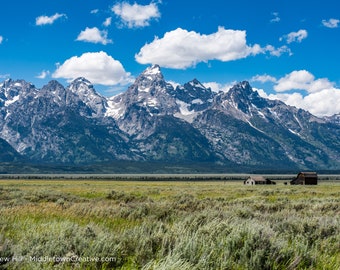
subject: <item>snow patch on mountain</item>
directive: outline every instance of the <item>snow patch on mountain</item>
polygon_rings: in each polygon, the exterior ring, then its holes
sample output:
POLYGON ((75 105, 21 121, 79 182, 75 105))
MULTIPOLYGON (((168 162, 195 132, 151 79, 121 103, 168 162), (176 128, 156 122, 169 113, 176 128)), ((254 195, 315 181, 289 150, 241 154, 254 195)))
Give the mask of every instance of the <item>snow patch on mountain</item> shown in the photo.
POLYGON ((142 73, 146 76, 150 75, 151 76, 151 80, 154 76, 155 75, 161 74, 160 66, 158 65, 153 65, 149 67, 142 73))
POLYGON ((10 104, 14 103, 19 100, 20 96, 18 94, 16 97, 15 95, 12 99, 8 100, 5 101, 5 106, 9 106, 10 104))
POLYGON ((228 92, 214 92, 195 79, 183 85, 171 84, 165 80, 159 66, 153 65, 145 70, 125 92, 110 98, 104 97, 97 93, 92 84, 84 78, 78 78, 71 82, 66 88, 56 81, 51 81, 40 90, 22 80, 13 81, 9 79, 0 84, 0 137, 5 140, 17 151, 34 161, 75 163, 109 161, 122 159, 172 161, 190 160, 203 161, 202 157, 224 164, 238 164, 264 168, 270 164, 291 167, 311 168, 318 166, 325 168, 335 168, 340 165, 340 151, 338 143, 340 136, 339 117, 321 119, 312 115, 308 112, 287 105, 280 101, 263 98, 246 81, 235 84, 228 92))
POLYGON ((105 98, 96 92, 91 82, 84 78, 80 77, 71 82, 67 89, 79 97, 92 111, 93 117, 100 117, 104 115, 105 115, 106 110, 107 106, 107 102, 106 98, 105 98))
POLYGON ((107 109, 105 113, 105 117, 111 117, 115 119, 118 119, 124 115, 125 109, 124 111, 124 106, 121 104, 112 99, 108 99, 108 103, 107 101, 108 106, 107 109))

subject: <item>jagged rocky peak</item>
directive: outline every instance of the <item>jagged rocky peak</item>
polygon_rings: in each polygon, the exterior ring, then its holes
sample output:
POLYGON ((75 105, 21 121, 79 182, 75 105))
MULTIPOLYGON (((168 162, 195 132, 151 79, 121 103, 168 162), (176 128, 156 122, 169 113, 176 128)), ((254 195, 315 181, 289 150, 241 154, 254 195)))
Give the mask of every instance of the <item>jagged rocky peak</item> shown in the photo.
POLYGON ((206 89, 206 87, 199 81, 195 78, 193 80, 185 84, 185 85, 189 85, 196 88, 206 89))
POLYGON ((191 81, 186 83, 182 86, 177 86, 176 89, 171 94, 179 100, 189 104, 198 104, 200 105, 205 104, 204 108, 206 107, 207 103, 211 103, 213 100, 214 95, 210 88, 207 88, 201 83, 196 79, 194 79, 191 81))
POLYGON ((196 95, 204 95, 208 93, 208 95, 212 95, 212 92, 210 88, 206 88, 202 83, 195 78, 191 81, 187 83, 184 84, 184 88, 188 90, 196 92, 196 95))
POLYGON ((138 79, 142 80, 146 80, 150 82, 159 81, 164 81, 164 78, 159 65, 153 65, 145 69, 137 79, 138 81, 138 79))
POLYGON ((127 91, 116 97, 111 99, 108 103, 109 108, 106 115, 110 115, 117 119, 122 119, 118 124, 121 129, 131 134, 131 130, 136 130, 136 124, 129 120, 135 117, 143 122, 145 117, 151 117, 157 115, 172 115, 179 110, 175 100, 175 98, 169 93, 173 90, 173 86, 165 81, 159 65, 152 65, 147 68, 138 76, 133 84, 129 87, 127 91), (140 114, 142 110, 145 114, 140 114))
POLYGON ((324 120, 331 123, 335 124, 340 125, 340 113, 336 114, 335 114, 331 116, 327 116, 323 117, 324 120))
POLYGON ((93 86, 91 82, 83 77, 80 77, 73 80, 68 87, 69 90, 77 94, 82 94, 80 93, 86 94, 90 92, 91 93, 95 93, 94 87, 93 86))
POLYGON ((0 84, 0 87, 3 88, 15 87, 20 88, 24 87, 28 88, 33 87, 35 86, 29 82, 25 82, 27 81, 21 79, 15 80, 8 78, 0 84))
POLYGON ((158 92, 160 91, 164 92, 164 90, 172 86, 164 80, 164 78, 159 65, 152 65, 144 70, 140 75, 135 81, 133 85, 129 88, 128 92, 133 92, 134 94, 147 93, 153 95, 158 92))
POLYGON ((40 98, 49 99, 51 98, 53 101, 60 105, 65 105, 67 95, 64 86, 57 81, 55 80, 51 80, 48 84, 42 87, 37 96, 40 98))
POLYGON ((90 86, 92 86, 92 83, 90 81, 83 77, 79 77, 75 79, 70 83, 74 85, 79 85, 84 84, 90 86))
POLYGON ((86 101, 88 99, 103 99, 103 97, 96 91, 94 87, 90 81, 83 77, 79 77, 79 78, 74 79, 67 88, 69 90, 78 96, 84 101, 86 101))
POLYGON ((250 96, 254 92, 248 81, 243 81, 234 85, 230 90, 230 94, 235 94, 245 96, 250 96))
POLYGON ((223 100, 227 100, 231 106, 232 106, 242 111, 247 114, 252 110, 252 107, 262 108, 268 105, 266 99, 263 98, 259 96, 258 92, 253 90, 248 81, 243 81, 234 85, 227 93, 223 94, 223 100))
POLYGON ((74 94, 79 97, 79 99, 83 102, 90 108, 92 112, 92 116, 100 116, 104 114, 105 114, 106 109, 107 105, 107 100, 97 92, 90 81, 83 77, 79 77, 75 79, 74 79, 67 88, 70 91, 74 94))
POLYGON ((42 91, 46 91, 51 92, 63 90, 63 91, 65 90, 63 85, 59 83, 59 82, 55 80, 51 80, 47 85, 43 86, 44 87, 40 90, 42 91))
POLYGON ((245 103, 249 103, 249 100, 254 93, 254 92, 249 83, 250 82, 244 81, 236 84, 226 93, 224 94, 226 98, 235 104, 245 103))
POLYGON ((163 77, 160 66, 156 64, 155 64, 153 65, 152 65, 145 70, 142 74, 142 75, 147 76, 161 76, 163 79, 163 77))
POLYGON ((5 91, 10 89, 25 90, 35 89, 35 86, 31 83, 21 79, 17 80, 13 80, 9 78, 10 79, 6 79, 0 86, 0 87, 2 91, 5 90, 5 91))
POLYGON ((6 88, 6 86, 10 85, 12 81, 12 79, 11 78, 7 78, 6 80, 0 83, 0 89, 2 89, 6 88))
POLYGON ((245 81, 238 83, 231 88, 227 93, 229 94, 229 96, 241 97, 247 100, 252 100, 252 101, 262 99, 258 92, 252 88, 248 81, 245 81))
POLYGON ((0 84, 0 98, 3 100, 10 100, 15 99, 19 96, 24 95, 26 95, 33 91, 37 91, 37 90, 33 84, 24 80, 13 80, 9 78, 0 84))

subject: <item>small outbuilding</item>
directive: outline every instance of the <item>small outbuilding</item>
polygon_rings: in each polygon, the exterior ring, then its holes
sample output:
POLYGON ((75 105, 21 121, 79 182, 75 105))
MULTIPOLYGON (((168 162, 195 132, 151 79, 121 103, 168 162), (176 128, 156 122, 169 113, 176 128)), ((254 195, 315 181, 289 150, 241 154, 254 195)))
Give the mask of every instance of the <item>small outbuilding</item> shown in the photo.
POLYGON ((297 176, 290 181, 290 184, 293 185, 317 185, 318 181, 318 177, 316 172, 299 172, 297 176))
POLYGON ((264 176, 249 176, 244 182, 245 185, 269 185, 273 184, 275 185, 276 183, 268 179, 263 177, 264 176))

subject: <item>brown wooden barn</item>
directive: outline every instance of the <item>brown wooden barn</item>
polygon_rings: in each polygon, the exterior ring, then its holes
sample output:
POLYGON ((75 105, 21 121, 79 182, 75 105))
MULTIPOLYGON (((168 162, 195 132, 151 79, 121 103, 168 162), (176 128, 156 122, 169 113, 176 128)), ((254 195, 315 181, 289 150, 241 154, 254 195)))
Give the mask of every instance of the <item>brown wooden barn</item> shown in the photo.
POLYGON ((292 185, 317 185, 318 181, 318 177, 316 172, 302 172, 298 173, 297 177, 293 178, 290 183, 292 185))
POLYGON ((245 185, 267 185, 276 184, 276 183, 268 179, 263 177, 264 176, 249 176, 244 182, 245 185))

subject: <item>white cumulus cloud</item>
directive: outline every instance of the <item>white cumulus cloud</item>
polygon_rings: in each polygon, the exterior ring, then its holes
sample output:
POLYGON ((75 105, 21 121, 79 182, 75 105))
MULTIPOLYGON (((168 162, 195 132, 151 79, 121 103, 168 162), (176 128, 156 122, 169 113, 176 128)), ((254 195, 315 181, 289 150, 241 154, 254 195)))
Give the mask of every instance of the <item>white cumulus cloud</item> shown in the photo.
POLYGON ((275 47, 271 45, 267 45, 265 48, 265 51, 270 52, 268 53, 272 56, 280 57, 283 53, 288 53, 288 55, 292 55, 292 53, 290 49, 291 48, 289 48, 285 45, 278 48, 275 48, 275 47))
POLYGON ((339 26, 340 20, 338 19, 330 18, 332 19, 326 20, 322 20, 323 27, 324 26, 328 28, 338 28, 339 26))
POLYGON ((296 32, 292 32, 280 38, 281 41, 285 39, 288 44, 289 44, 293 42, 298 42, 298 43, 302 42, 303 39, 307 38, 308 34, 308 32, 304 29, 300 29, 300 30, 296 32))
POLYGON ((45 79, 50 73, 50 71, 46 70, 48 71, 43 70, 40 74, 36 76, 36 78, 43 79, 45 79))
POLYGON ((136 61, 142 64, 158 64, 164 67, 179 69, 184 69, 195 65, 200 62, 206 62, 210 60, 219 60, 225 62, 235 60, 262 53, 266 50, 262 48, 257 44, 251 46, 246 44, 246 32, 238 30, 229 30, 219 27, 217 32, 209 35, 201 34, 193 31, 189 31, 180 28, 166 33, 163 38, 156 37, 152 42, 143 46, 135 57, 136 61))
POLYGON ((314 75, 305 70, 297 70, 299 71, 294 71, 275 81, 274 89, 279 93, 267 95, 262 89, 258 90, 259 94, 263 97, 271 99, 277 99, 282 101, 289 105, 306 110, 319 117, 326 116, 331 116, 340 112, 340 89, 336 88, 333 83, 326 78, 322 78, 316 79, 314 75))
POLYGON ((70 81, 75 79, 78 77, 84 77, 89 80, 94 84, 99 84, 103 85, 110 86, 121 84, 121 85, 130 83, 132 80, 130 72, 126 72, 122 64, 107 54, 106 52, 101 51, 99 52, 91 52, 85 53, 80 56, 74 56, 68 59, 62 64, 58 66, 56 70, 52 75, 53 78, 64 78, 70 81))
POLYGON ((297 70, 299 71, 294 71, 279 79, 274 87, 277 92, 282 92, 292 90, 305 90, 310 93, 317 92, 329 88, 333 88, 333 84, 327 78, 315 79, 314 75, 309 72, 305 70, 297 70))
POLYGON ((51 16, 45 16, 45 15, 37 17, 36 20, 36 25, 42 25, 53 24, 57 19, 62 18, 67 18, 66 14, 61 14, 57 13, 51 16))
POLYGON ((334 88, 330 88, 328 89, 324 89, 318 92, 309 94, 304 96, 300 93, 295 92, 293 93, 283 93, 266 95, 263 91, 258 91, 261 96, 271 99, 277 99, 282 101, 289 105, 306 110, 312 113, 312 114, 320 117, 325 116, 331 116, 340 112, 340 89, 334 88))
POLYGON ((154 19, 160 18, 161 15, 159 11, 158 7, 156 3, 151 3, 148 5, 140 5, 136 3, 132 4, 132 5, 126 2, 118 3, 112 7, 112 11, 121 19, 123 24, 130 28, 141 27, 149 26, 151 20, 154 19))
POLYGON ((106 18, 106 19, 103 23, 103 25, 107 27, 111 25, 112 19, 112 17, 110 17, 106 18))
POLYGON ((93 27, 93 28, 86 27, 86 29, 82 31, 81 31, 76 40, 79 41, 83 41, 93 43, 100 43, 104 45, 109 44, 107 43, 112 43, 112 40, 108 39, 108 34, 106 30, 104 30, 100 31, 97 27, 93 27))
POLYGON ((316 93, 308 94, 310 95, 305 96, 303 100, 304 102, 304 107, 308 110, 315 115, 320 116, 329 116, 340 113, 340 89, 334 88, 330 88, 328 89, 324 89, 316 93))
POLYGON ((274 77, 266 74, 262 75, 257 75, 252 77, 251 80, 251 81, 255 82, 256 81, 263 83, 270 82, 275 82, 278 80, 274 77))

